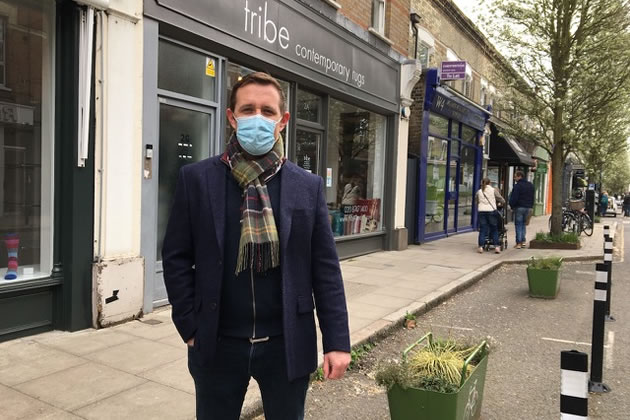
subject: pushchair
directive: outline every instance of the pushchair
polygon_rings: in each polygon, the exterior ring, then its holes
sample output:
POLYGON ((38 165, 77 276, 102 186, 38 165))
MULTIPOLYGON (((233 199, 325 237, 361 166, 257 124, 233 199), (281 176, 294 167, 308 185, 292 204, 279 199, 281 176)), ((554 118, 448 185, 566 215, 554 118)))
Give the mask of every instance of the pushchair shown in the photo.
MULTIPOLYGON (((498 206, 496 214, 498 235, 500 247, 500 250, 503 251, 508 248, 508 231, 506 227, 505 212, 504 208, 498 206)), ((492 242, 491 238, 489 236, 485 238, 485 242, 483 248, 486 251, 492 250, 496 247, 492 242)))

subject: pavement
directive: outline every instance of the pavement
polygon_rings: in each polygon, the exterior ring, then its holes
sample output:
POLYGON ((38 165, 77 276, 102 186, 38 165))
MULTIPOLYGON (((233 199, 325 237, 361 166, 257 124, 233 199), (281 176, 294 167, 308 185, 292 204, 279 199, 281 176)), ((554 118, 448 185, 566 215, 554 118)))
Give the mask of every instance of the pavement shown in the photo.
MULTIPOLYGON (((170 309, 165 307, 134 321, 101 330, 90 329, 71 333, 56 331, 0 343, 0 419, 195 419, 194 385, 187 368, 187 350, 170 320, 170 309)), ((601 259, 603 254, 603 225, 609 224, 613 235, 622 217, 604 218, 597 224, 591 237, 582 236, 582 247, 578 250, 550 250, 514 249, 514 224, 507 224, 510 248, 500 254, 476 252, 477 231, 456 235, 399 251, 380 252, 345 260, 341 262, 348 306, 352 346, 386 333, 401 324, 405 314, 425 312, 492 272, 503 264, 525 262, 533 256, 554 255, 570 260, 601 259)), ((248 418, 261 412, 261 402, 255 381, 251 381, 243 409, 243 417, 248 418)), ((534 217, 527 229, 527 240, 533 239, 536 232, 547 231, 548 216, 534 217)))

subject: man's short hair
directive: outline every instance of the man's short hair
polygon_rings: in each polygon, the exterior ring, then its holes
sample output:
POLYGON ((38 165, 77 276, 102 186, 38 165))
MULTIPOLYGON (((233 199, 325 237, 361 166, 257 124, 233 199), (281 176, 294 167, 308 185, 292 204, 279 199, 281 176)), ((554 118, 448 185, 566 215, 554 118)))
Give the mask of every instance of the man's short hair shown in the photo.
POLYGON ((230 99, 230 109, 235 112, 237 90, 249 84, 270 85, 276 88, 280 97, 280 112, 283 113, 286 111, 286 98, 281 86, 277 80, 267 73, 261 72, 256 72, 248 74, 234 84, 232 88, 230 99))
POLYGON ((524 174, 523 172, 519 170, 520 171, 516 171, 515 174, 516 177, 524 178, 524 174))

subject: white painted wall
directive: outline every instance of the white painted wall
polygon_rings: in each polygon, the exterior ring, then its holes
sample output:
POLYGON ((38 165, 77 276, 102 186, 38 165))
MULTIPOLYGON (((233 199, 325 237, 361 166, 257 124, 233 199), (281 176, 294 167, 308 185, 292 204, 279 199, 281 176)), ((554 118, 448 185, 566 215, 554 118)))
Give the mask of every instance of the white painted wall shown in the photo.
MULTIPOLYGON (((407 161, 408 149, 409 119, 401 116, 399 123, 399 127, 397 140, 398 144, 396 160, 396 189, 394 198, 395 200, 395 211, 393 225, 395 229, 400 229, 405 227, 406 188, 407 180, 407 161)), ((401 107, 409 107, 412 103, 411 92, 421 75, 421 64, 414 60, 411 60, 401 65, 401 107)))
POLYGON ((95 196, 95 261, 93 273, 94 325, 105 325, 133 317, 141 311, 144 285, 144 261, 140 254, 142 131, 142 59, 143 55, 142 0, 111 0, 107 13, 99 13, 96 27, 95 72, 96 83, 94 90, 96 99, 95 162, 96 173, 95 196), (118 300, 105 304, 105 298, 112 296, 113 290, 118 290, 118 300))

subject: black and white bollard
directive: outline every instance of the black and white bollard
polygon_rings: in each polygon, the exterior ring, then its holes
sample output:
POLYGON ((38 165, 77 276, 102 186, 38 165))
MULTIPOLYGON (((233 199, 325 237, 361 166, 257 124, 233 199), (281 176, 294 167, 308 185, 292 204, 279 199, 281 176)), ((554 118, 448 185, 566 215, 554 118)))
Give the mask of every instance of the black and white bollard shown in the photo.
POLYGON ((607 236, 604 243, 604 263, 608 265, 608 274, 606 307, 606 311, 605 320, 611 322, 616 321, 614 317, 610 315, 611 296, 612 288, 612 272, 613 250, 613 238, 607 236))
POLYGON ((561 351, 561 391, 560 402, 561 420, 584 420, 588 419, 588 354, 571 349, 571 351, 561 351))
POLYGON ((606 264, 597 263, 596 266, 596 274, 594 296, 594 305, 593 316, 591 356, 591 373, 588 388, 590 392, 601 393, 610 392, 610 387, 602 382, 603 372, 604 341, 605 329, 605 307, 607 295, 608 270, 609 266, 606 264))
POLYGON ((609 238, 610 236, 610 226, 608 225, 604 225, 603 230, 604 234, 604 238, 609 238))

